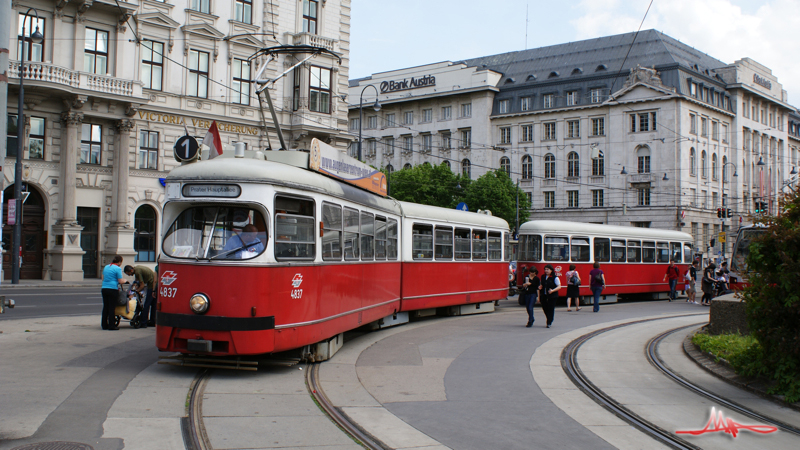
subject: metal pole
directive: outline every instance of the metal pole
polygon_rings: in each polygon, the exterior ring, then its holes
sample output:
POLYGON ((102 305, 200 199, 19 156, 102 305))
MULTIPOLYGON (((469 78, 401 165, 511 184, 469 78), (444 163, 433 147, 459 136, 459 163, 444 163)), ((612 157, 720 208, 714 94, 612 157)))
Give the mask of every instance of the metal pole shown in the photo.
POLYGON ((519 177, 516 182, 516 218, 515 233, 518 234, 519 230, 519 177))
POLYGON ((357 159, 361 162, 362 160, 362 129, 363 107, 363 94, 364 90, 362 89, 359 106, 359 134, 358 138, 357 159))
POLYGON ((18 116, 17 119, 17 142, 18 140, 15 168, 14 200, 15 204, 15 223, 13 229, 12 250, 12 284, 19 284, 20 270, 21 235, 22 231, 22 226, 20 218, 20 214, 22 207, 21 195, 22 187, 22 164, 23 146, 25 122, 23 113, 24 93, 24 69, 26 52, 25 31, 25 26, 30 9, 24 14, 22 29, 22 47, 19 70, 18 116))
MULTIPOLYGON (((9 57, 11 22, 11 13, 12 9, 11 0, 0 0, 0 67, 9 68, 9 57)), ((7 111, 8 89, 8 80, 5 78, 0 81, 0 111, 7 111)), ((2 128, 0 136, 0 174, 3 170, 3 160, 7 154, 7 150, 6 146, 7 140, 6 128, 2 128)), ((1 191, 5 186, 0 185, 0 217, 1 219, 5 201, 1 191)), ((4 279, 1 266, 0 268, 0 280, 4 279)), ((0 240, 2 240, 2 226, 0 226, 0 240)))

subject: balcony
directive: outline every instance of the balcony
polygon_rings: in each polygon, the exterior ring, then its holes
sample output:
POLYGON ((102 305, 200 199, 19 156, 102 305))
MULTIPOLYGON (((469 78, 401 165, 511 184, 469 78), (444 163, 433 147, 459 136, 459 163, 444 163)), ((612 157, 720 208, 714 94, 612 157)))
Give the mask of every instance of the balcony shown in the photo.
POLYGON ((589 184, 596 185, 600 185, 605 184, 605 176, 590 176, 589 179, 589 184))
POLYGON ((304 32, 302 33, 298 33, 293 36, 293 45, 304 45, 326 49, 333 52, 336 52, 337 41, 333 39, 324 37, 314 34, 304 32))
POLYGON ((553 178, 550 178, 542 180, 542 187, 555 187, 557 184, 557 180, 553 178))
POLYGON ((639 173, 635 174, 628 175, 628 183, 647 183, 655 181, 655 174, 651 173, 639 173))
MULTIPOLYGON (((142 100, 147 100, 142 91, 142 84, 135 81, 71 70, 48 63, 38 62, 25 62, 26 83, 46 87, 52 85, 59 86, 70 92, 77 94, 105 94, 126 97, 132 97, 142 100)), ((19 79, 19 61, 10 61, 9 78, 12 82, 19 79)))

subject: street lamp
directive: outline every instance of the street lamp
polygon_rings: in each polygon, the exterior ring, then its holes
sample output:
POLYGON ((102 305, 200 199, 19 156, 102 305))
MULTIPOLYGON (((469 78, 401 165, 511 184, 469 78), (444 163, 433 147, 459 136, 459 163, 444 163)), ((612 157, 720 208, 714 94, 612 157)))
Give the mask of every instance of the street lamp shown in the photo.
MULTIPOLYGON (((731 162, 727 162, 723 164, 722 170, 723 174, 722 178, 721 185, 723 204, 723 214, 722 218, 723 226, 723 233, 724 231, 724 223, 727 216, 728 207, 724 204, 725 198, 724 186, 726 177, 725 168, 728 165, 733 165, 734 169, 733 177, 738 177, 737 169, 735 164, 731 162)), ((726 250, 726 244, 722 243, 722 255, 724 259, 726 250)))
POLYGON ((30 12, 33 11, 36 17, 36 28, 34 32, 30 34, 30 39, 32 43, 40 44, 43 40, 43 36, 39 31, 38 25, 39 21, 38 11, 34 8, 29 8, 25 14, 23 19, 22 32, 22 47, 19 70, 19 84, 18 105, 17 132, 18 142, 15 169, 15 181, 14 188, 16 218, 13 230, 12 263, 12 284, 18 284, 20 276, 20 258, 22 234, 22 165, 24 130, 25 123, 23 114, 24 92, 23 82, 24 78, 24 67, 26 56, 25 50, 27 46, 25 40, 25 25, 30 12))
POLYGON ((362 90, 360 95, 359 108, 359 126, 358 149, 358 160, 362 162, 362 133, 363 111, 363 94, 365 90, 369 87, 373 87, 376 92, 376 100, 372 108, 377 112, 381 110, 381 106, 377 97, 379 94, 377 88, 373 85, 370 84, 365 86, 362 90))

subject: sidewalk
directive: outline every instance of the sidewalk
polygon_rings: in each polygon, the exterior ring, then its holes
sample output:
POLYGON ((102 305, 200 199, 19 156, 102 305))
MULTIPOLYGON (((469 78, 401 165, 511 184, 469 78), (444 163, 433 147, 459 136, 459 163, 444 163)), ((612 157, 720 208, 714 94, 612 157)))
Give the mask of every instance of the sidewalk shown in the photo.
POLYGON ((99 287, 102 283, 102 279, 89 279, 77 281, 40 280, 34 280, 19 280, 19 284, 12 284, 10 280, 3 280, 0 283, 0 292, 16 289, 31 288, 50 288, 73 287, 99 287))

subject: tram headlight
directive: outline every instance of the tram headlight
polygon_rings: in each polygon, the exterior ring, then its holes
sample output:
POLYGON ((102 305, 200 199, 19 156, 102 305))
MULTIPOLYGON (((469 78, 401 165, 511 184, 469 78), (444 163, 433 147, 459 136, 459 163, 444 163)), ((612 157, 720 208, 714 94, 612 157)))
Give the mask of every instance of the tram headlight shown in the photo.
POLYGON ((210 300, 206 295, 198 293, 192 296, 190 300, 190 308, 194 313, 199 314, 204 314, 208 309, 210 305, 210 300))

